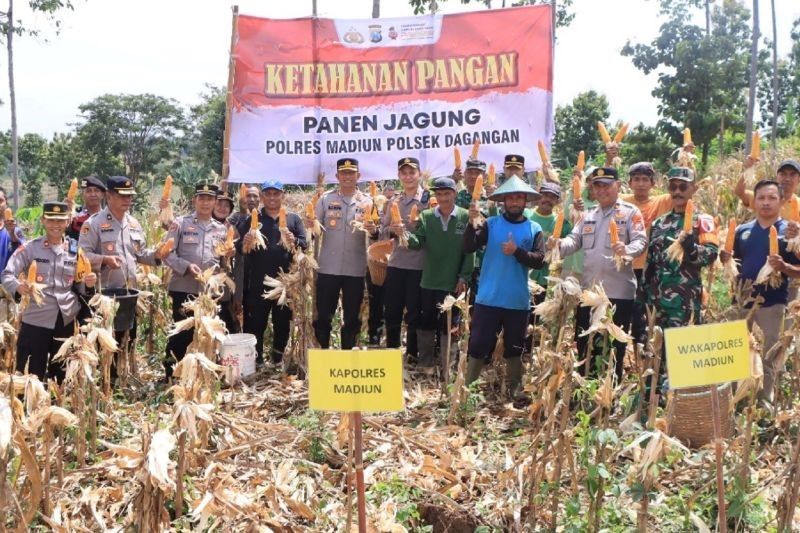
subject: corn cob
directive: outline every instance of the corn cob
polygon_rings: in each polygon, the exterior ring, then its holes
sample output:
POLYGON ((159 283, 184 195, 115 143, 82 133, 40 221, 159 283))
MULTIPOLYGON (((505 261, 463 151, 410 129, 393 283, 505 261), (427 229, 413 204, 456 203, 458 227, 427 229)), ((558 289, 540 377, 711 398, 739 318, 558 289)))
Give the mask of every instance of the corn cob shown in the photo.
POLYGON ((235 235, 235 231, 233 226, 229 226, 227 230, 226 239, 226 248, 230 248, 229 249, 233 248, 235 235))
POLYGON ((170 238, 158 246, 158 253, 160 256, 164 256, 172 252, 175 243, 174 238, 170 238))
POLYGON ((279 214, 278 218, 279 228, 280 229, 282 230, 287 228, 286 216, 286 212, 285 207, 281 206, 279 210, 279 214))
POLYGON ((728 253, 732 253, 735 239, 736 221, 735 219, 730 219, 728 225, 728 230, 724 247, 724 250, 728 253))
POLYGON ((553 231, 552 236, 556 238, 560 238, 563 229, 564 219, 564 215, 563 210, 558 213, 555 223, 553 231))
POLYGON ((603 122, 602 121, 598 121, 597 123, 597 127, 601 137, 602 141, 606 144, 610 142, 611 142, 611 138, 603 122))
POLYGON ((692 144, 691 130, 688 127, 684 129, 683 134, 683 145, 686 146, 692 144))
POLYGON ((77 193, 78 186, 78 182, 77 178, 73 178, 67 193, 67 199, 71 201, 72 199, 73 201, 77 193))
POLYGON ((246 197, 247 193, 247 186, 243 183, 240 185, 239 194, 240 199, 244 199, 246 197))
POLYGON ((171 193, 173 183, 173 179, 171 175, 167 175, 162 193, 162 199, 170 199, 171 193))
POLYGON ((537 143, 538 150, 540 155, 541 161, 543 165, 547 163, 548 161, 548 157, 545 145, 541 139, 537 143))
POLYGON ((769 234, 769 255, 778 255, 779 251, 777 230, 776 230, 775 226, 771 226, 769 234))
POLYGON ((6 208, 4 214, 4 220, 9 220, 13 219, 13 212, 11 208, 6 208))
POLYGON ((250 230, 253 231, 258 230, 259 221, 258 220, 258 213, 256 209, 251 210, 251 217, 250 230))
POLYGON ((760 134, 757 130, 753 134, 752 139, 751 154, 750 154, 753 159, 759 159, 761 146, 760 145, 760 134))
POLYGON ((476 139, 474 142, 472 149, 471 154, 472 159, 477 159, 480 146, 480 140, 476 139))
POLYGON ((491 186, 495 186, 494 185, 496 181, 496 171, 495 167, 493 163, 492 162, 489 166, 488 170, 487 181, 487 185, 491 186))
POLYGON ((32 284, 36 283, 37 273, 37 264, 35 260, 30 265, 27 274, 27 282, 32 285, 32 284))
POLYGON ((393 202, 390 209, 391 221, 392 225, 402 224, 402 220, 398 204, 395 202, 393 202))
POLYGON ((618 234, 618 230, 616 222, 612 220, 609 225, 609 232, 611 244, 612 246, 616 244, 619 240, 618 234))
POLYGON ((412 206, 412 207, 409 214, 409 219, 410 223, 414 224, 417 222, 418 218, 418 209, 416 204, 412 206))
POLYGON ((614 140, 615 143, 620 143, 626 134, 629 126, 628 122, 622 125, 622 126, 615 135, 614 140))
POLYGON ((460 149, 456 146, 454 149, 454 168, 460 169, 462 165, 462 161, 460 149))
POLYGON ((481 198, 483 187, 483 176, 478 176, 475 182, 472 193, 472 201, 475 202, 479 201, 481 198))
POLYGON ((310 202, 306 204, 306 217, 310 220, 315 220, 316 218, 315 213, 314 202, 310 202))
POLYGON ((576 169, 581 172, 583 172, 585 167, 585 153, 582 149, 578 155, 577 163, 576 165, 576 169))
POLYGON ((371 181, 369 184, 369 188, 370 196, 374 199, 377 195, 377 187, 375 182, 371 181))
POLYGON ((577 199, 581 197, 581 181, 579 177, 575 176, 572 181, 572 187, 573 199, 577 199))
POLYGON ((92 269, 91 264, 83 252, 81 248, 78 248, 77 259, 76 272, 75 277, 78 282, 81 282, 86 274, 91 273, 92 269))
POLYGON ((685 212, 684 216, 683 231, 687 233, 691 233, 692 231, 693 225, 692 221, 694 208, 692 200, 689 200, 687 203, 685 212))

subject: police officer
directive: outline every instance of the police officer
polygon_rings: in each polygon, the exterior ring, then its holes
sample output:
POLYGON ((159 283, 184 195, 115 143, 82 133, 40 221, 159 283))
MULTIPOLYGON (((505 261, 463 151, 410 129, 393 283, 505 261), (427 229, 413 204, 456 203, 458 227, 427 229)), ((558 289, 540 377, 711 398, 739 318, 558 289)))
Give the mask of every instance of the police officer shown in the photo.
POLYGON ((364 279, 367 267, 366 242, 364 232, 352 231, 351 222, 358 220, 363 222, 365 230, 371 235, 378 229, 366 214, 371 213, 372 203, 369 197, 357 189, 356 185, 359 178, 358 161, 352 158, 342 158, 337 161, 337 178, 339 185, 336 189, 324 194, 318 201, 315 208, 316 217, 325 230, 320 252, 316 294, 317 315, 314 324, 315 336, 321 347, 327 349, 330 345, 331 324, 341 293, 343 316, 343 323, 341 331, 341 349, 350 349, 356 346, 361 327, 360 310, 364 292, 364 279))
MULTIPOLYGON (((176 218, 170 225, 166 238, 172 238, 174 242, 174 251, 163 260, 173 271, 168 288, 170 298, 172 302, 172 317, 175 322, 188 318, 183 305, 186 301, 198 295, 203 288, 197 278, 206 269, 219 267, 219 259, 215 250, 218 245, 226 239, 227 233, 225 225, 213 219, 212 214, 216 201, 218 186, 211 184, 198 184, 194 190, 194 213, 176 218)), ((193 337, 193 328, 169 337, 166 348, 165 371, 167 378, 171 378, 175 362, 182 360, 193 337)), ((230 314, 226 306, 221 306, 220 319, 226 312, 230 314)))
MULTIPOLYGON (((289 340, 292 314, 289 306, 279 305, 276 300, 264 299, 265 288, 264 284, 265 276, 276 278, 280 271, 288 271, 293 260, 292 253, 281 244, 281 234, 279 226, 279 217, 280 209, 284 202, 283 184, 277 180, 267 180, 261 186, 260 200, 263 207, 259 213, 260 231, 266 243, 266 248, 253 250, 242 255, 243 267, 243 283, 236 287, 235 301, 242 302, 244 320, 243 331, 256 336, 257 361, 260 365, 264 361, 263 354, 264 334, 268 320, 272 315, 273 335, 271 351, 271 361, 275 364, 280 363, 289 340)), ((297 214, 286 212, 286 221, 289 240, 302 249, 307 247, 306 233, 302 220, 297 214)), ((251 223, 249 217, 240 223, 237 229, 240 235, 244 235, 238 246, 239 250, 252 237, 247 234, 251 223)))
MULTIPOLYGON (((226 285, 225 291, 219 302, 222 309, 220 316, 225 322, 228 333, 239 333, 241 329, 241 324, 240 320, 241 310, 236 304, 232 293, 226 285)), ((231 191, 220 190, 217 194, 216 201, 212 215, 214 219, 228 227, 237 227, 230 221, 234 218, 231 215, 235 206, 235 198, 231 191)), ((230 274, 234 282, 234 286, 240 286, 243 282, 243 273, 241 268, 237 268, 237 263, 242 263, 241 254, 234 253, 234 257, 226 257, 220 259, 220 268, 230 274)))
POLYGON ((228 222, 228 219, 231 215, 235 206, 235 200, 232 192, 228 191, 219 190, 216 197, 216 200, 212 216, 216 220, 224 224, 228 222))
POLYGON ((524 181, 527 181, 525 170, 525 160, 522 155, 514 154, 509 154, 504 157, 503 173, 498 179, 498 185, 502 185, 507 180, 514 176, 516 176, 524 181))
MULTIPOLYGON (((619 199, 619 185, 617 169, 609 168, 594 168, 589 183, 597 206, 587 212, 565 239, 548 238, 548 246, 560 245, 561 256, 565 257, 580 250, 584 252, 584 267, 581 283, 582 288, 589 289, 596 283, 602 283, 609 300, 615 306, 613 322, 625 330, 630 330, 636 286, 636 280, 631 263, 625 264, 621 271, 617 270, 613 255, 636 257, 645 252, 647 239, 641 212, 635 206, 619 199), (619 240, 612 247, 609 231, 610 224, 617 224, 619 240)), ((588 337, 580 335, 590 326, 590 307, 580 306, 576 314, 576 337, 580 357, 587 356, 588 337)), ((616 358, 616 373, 619 380, 622 376, 626 344, 615 340, 616 358)), ((587 360, 593 370, 597 350, 593 350, 592 357, 587 360)))
POLYGON ((101 210, 103 197, 106 191, 106 186, 100 179, 92 175, 79 180, 82 192, 83 204, 77 211, 70 223, 67 232, 67 236, 72 239, 78 240, 82 226, 90 217, 101 210))
MULTIPOLYGON (((51 363, 50 358, 56 354, 65 340, 74 334, 75 320, 80 307, 76 276, 78 246, 76 240, 65 237, 70 210, 65 202, 44 202, 42 220, 46 236, 37 238, 18 248, 10 259, 2 275, 3 287, 12 295, 31 296, 34 289, 27 280, 27 273, 31 264, 35 262, 37 266, 36 283, 40 286, 43 297, 41 306, 32 299, 22 315, 17 345, 16 370, 22 372, 26 369, 44 382, 48 377, 61 381, 65 375, 62 365, 51 363)), ((87 287, 94 287, 96 274, 85 274, 83 281, 87 287)))
MULTIPOLYGON (((416 332, 419 320, 419 307, 420 285, 425 254, 425 250, 415 250, 396 246, 389 258, 384 287, 384 293, 386 329, 386 348, 399 348, 401 344, 401 329, 405 310, 405 321, 407 326, 406 357, 410 360, 416 360, 418 355, 416 332)), ((408 157, 398 160, 398 176, 403 190, 388 203, 382 220, 383 237, 397 237, 391 229, 391 205, 396 203, 403 222, 408 231, 413 231, 417 224, 409 219, 412 209, 416 207, 418 215, 428 207, 430 193, 421 186, 421 178, 418 158, 408 157)))

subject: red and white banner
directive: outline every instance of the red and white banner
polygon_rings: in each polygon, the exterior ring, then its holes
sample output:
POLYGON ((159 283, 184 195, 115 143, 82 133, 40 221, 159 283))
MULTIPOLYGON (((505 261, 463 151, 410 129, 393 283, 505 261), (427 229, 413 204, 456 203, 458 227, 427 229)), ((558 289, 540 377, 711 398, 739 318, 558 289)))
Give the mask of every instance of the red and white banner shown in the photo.
POLYGON ((455 146, 460 148, 465 161, 476 138, 481 142, 479 158, 501 167, 505 153, 523 154, 528 171, 541 167, 536 142, 541 139, 549 147, 553 132, 552 63, 552 22, 550 6, 536 6, 449 15, 363 20, 300 19, 284 20, 239 16, 234 51, 234 80, 230 143, 230 181, 251 183, 274 177, 293 184, 314 183, 320 170, 334 181, 336 159, 348 156, 359 160, 362 179, 376 180, 396 177, 398 158, 418 156, 422 168, 436 176, 452 173, 455 146))

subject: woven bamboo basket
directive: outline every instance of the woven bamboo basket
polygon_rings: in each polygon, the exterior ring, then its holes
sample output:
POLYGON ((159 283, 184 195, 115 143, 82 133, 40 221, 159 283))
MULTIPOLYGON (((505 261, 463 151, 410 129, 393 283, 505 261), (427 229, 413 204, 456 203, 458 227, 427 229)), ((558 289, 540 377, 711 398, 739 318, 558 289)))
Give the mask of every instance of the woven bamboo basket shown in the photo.
POLYGON ((385 282, 388 259, 392 252, 394 247, 394 242, 391 240, 379 241, 369 246, 367 252, 367 265, 369 270, 372 283, 376 286, 382 286, 385 282))
MULTIPOLYGON (((713 441, 714 435, 713 415, 710 386, 685 388, 675 392, 669 415, 671 419, 671 434, 691 448, 699 448, 713 441)), ((731 436, 733 427, 733 422, 729 409, 732 398, 732 393, 730 383, 718 385, 719 406, 721 425, 721 438, 727 438, 731 436)))

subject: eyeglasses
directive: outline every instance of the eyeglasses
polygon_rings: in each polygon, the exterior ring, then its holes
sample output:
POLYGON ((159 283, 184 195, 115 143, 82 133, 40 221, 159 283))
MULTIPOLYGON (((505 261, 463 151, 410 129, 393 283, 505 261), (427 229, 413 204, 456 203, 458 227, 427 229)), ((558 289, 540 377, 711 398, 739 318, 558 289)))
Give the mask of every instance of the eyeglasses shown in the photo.
POLYGON ((684 192, 688 190, 689 188, 689 184, 684 182, 679 183, 675 183, 671 182, 668 185, 668 190, 671 192, 679 191, 684 192))

